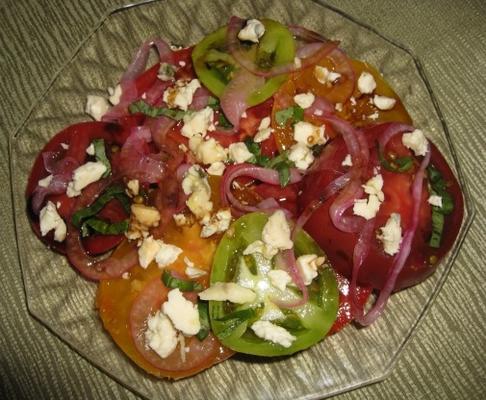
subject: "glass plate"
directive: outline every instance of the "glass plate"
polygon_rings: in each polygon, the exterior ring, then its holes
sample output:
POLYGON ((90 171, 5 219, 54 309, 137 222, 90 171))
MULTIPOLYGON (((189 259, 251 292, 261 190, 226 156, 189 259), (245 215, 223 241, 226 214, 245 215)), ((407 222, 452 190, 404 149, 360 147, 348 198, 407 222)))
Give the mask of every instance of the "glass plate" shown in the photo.
POLYGON ((214 399, 231 398, 306 399, 326 397, 384 379, 391 371, 401 351, 442 285, 452 265, 474 215, 472 204, 445 124, 419 63, 409 50, 388 40, 372 29, 327 6, 311 1, 279 1, 185 0, 177 2, 147 2, 114 10, 101 21, 57 74, 44 94, 36 104, 10 142, 12 181, 17 239, 28 307, 31 313, 70 346, 120 383, 146 398, 197 398, 214 399), (453 249, 434 275, 422 284, 393 296, 384 316, 369 328, 361 329, 352 326, 308 350, 289 358, 273 360, 236 357, 194 377, 176 382, 154 379, 136 366, 118 349, 103 328, 94 308, 96 285, 80 278, 68 264, 65 258, 54 254, 44 247, 31 231, 25 212, 24 190, 33 161, 43 145, 57 132, 68 125, 88 119, 83 110, 87 93, 106 95, 106 88, 115 85, 139 45, 148 37, 160 36, 173 43, 192 44, 225 23, 232 13, 243 17, 264 16, 288 23, 298 23, 334 39, 338 39, 350 56, 366 61, 377 67, 400 96, 413 118, 415 125, 421 127, 441 150, 460 180, 466 200, 465 218, 459 237, 453 249))

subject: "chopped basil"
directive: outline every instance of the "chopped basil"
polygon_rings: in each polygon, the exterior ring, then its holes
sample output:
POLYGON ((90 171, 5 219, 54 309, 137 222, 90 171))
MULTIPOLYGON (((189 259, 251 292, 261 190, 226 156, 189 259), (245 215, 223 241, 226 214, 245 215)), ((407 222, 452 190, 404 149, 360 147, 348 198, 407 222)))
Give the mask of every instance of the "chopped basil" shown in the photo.
POLYGON ((274 169, 276 169, 279 175, 279 182, 281 187, 284 187, 288 185, 290 181, 290 172, 291 162, 287 161, 283 161, 275 165, 274 169))
POLYGON ((179 110, 160 107, 152 106, 146 103, 142 100, 139 100, 129 105, 129 112, 133 114, 136 113, 141 113, 154 118, 158 117, 163 116, 176 120, 182 120, 187 113, 187 112, 179 110))
POLYGON ((302 107, 296 105, 277 111, 275 114, 275 119, 278 125, 285 126, 289 122, 293 124, 297 122, 302 121, 304 116, 304 111, 302 107))
POLYGON ((209 96, 207 106, 215 110, 219 108, 220 104, 219 99, 212 96, 209 96))
POLYGON ((223 338, 230 336, 236 328, 244 322, 254 318, 256 314, 256 310, 252 308, 248 308, 236 311, 235 311, 223 317, 224 318, 217 319, 218 322, 223 322, 225 326, 222 331, 218 333, 218 337, 223 338))
POLYGON ((294 313, 290 313, 292 314, 287 315, 285 319, 279 322, 276 324, 288 330, 293 331, 302 331, 306 329, 303 325, 300 318, 296 315, 294 313))
POLYGON ((200 330, 199 331, 196 335, 197 338, 201 341, 205 339, 209 334, 210 330, 209 313, 208 307, 208 303, 204 301, 199 301, 197 305, 198 307, 199 318, 201 326, 200 330))
POLYGON ((190 292, 199 291, 203 289, 202 285, 200 283, 193 281, 180 279, 173 276, 168 270, 164 270, 162 276, 162 280, 164 284, 167 288, 174 289, 178 288, 181 292, 190 292))
POLYGON ((261 149, 259 145, 251 138, 247 138, 245 141, 245 144, 249 152, 253 154, 253 158, 248 161, 251 163, 256 164, 265 167, 267 166, 270 160, 271 159, 267 156, 261 154, 261 149))
POLYGON ((225 128, 228 129, 233 128, 233 126, 222 112, 219 113, 218 123, 219 127, 225 128))
POLYGON ((382 150, 377 143, 377 151, 379 160, 381 165, 387 170, 392 172, 401 173, 409 171, 413 165, 413 157, 403 157, 397 158, 391 161, 387 160, 384 155, 382 150))
POLYGON ((124 233, 128 230, 129 223, 128 219, 118 222, 110 223, 95 217, 87 219, 83 222, 80 228, 82 237, 86 237, 90 235, 90 230, 103 235, 116 235, 124 233))
POLYGON ((79 210, 73 214, 72 219, 72 224, 76 227, 80 227, 82 222, 86 219, 94 216, 103 209, 104 206, 110 201, 115 198, 121 203, 125 211, 129 214, 130 206, 130 201, 123 187, 119 185, 114 185, 105 190, 92 205, 79 210))
POLYGON ((95 156, 96 160, 100 162, 104 165, 105 165, 107 169, 103 175, 101 176, 103 177, 107 177, 111 172, 111 165, 106 155, 105 148, 105 144, 104 139, 95 139, 92 143, 94 148, 95 156))
POLYGON ((432 206, 432 233, 429 242, 429 247, 438 248, 440 247, 444 226, 445 215, 449 215, 454 209, 454 204, 451 194, 446 190, 447 184, 439 170, 432 165, 430 165, 427 169, 430 187, 430 194, 433 195, 440 196, 442 200, 442 207, 432 206))

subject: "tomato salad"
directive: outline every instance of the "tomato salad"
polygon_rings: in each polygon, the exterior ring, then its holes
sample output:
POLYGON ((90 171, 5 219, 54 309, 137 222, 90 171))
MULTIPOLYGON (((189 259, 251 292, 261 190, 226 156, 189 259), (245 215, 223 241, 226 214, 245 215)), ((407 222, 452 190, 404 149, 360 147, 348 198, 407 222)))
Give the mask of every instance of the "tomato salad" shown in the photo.
POLYGON ((372 66, 347 56, 338 43, 298 25, 285 25, 269 19, 244 20, 233 16, 228 24, 211 33, 193 47, 177 48, 157 38, 145 41, 115 88, 109 90, 109 97, 88 96, 86 111, 95 121, 75 124, 58 133, 46 144, 35 161, 27 187, 28 212, 33 230, 51 250, 64 254, 81 276, 98 283, 96 306, 105 329, 126 355, 151 375, 176 379, 191 376, 232 356, 235 352, 268 357, 292 354, 312 346, 352 321, 365 327, 380 317, 392 292, 417 284, 431 275, 456 238, 463 218, 463 199, 458 182, 440 152, 412 120, 396 93, 372 66), (149 52, 155 48, 159 61, 147 68, 149 52), (377 293, 376 301, 369 298, 373 290, 377 293))

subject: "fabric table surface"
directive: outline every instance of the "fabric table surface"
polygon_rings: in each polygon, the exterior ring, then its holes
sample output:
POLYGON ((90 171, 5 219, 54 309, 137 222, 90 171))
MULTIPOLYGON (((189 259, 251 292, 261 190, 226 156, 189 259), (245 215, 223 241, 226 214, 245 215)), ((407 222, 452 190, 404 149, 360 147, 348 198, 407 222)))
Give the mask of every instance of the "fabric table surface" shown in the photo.
MULTIPOLYGON (((481 0, 403 1, 375 1, 333 0, 328 3, 376 29, 388 37, 408 46, 421 60, 457 147, 459 160, 468 179, 477 210, 476 218, 446 282, 434 303, 405 349, 390 376, 384 381, 337 396, 341 399, 383 399, 402 398, 425 399, 481 399, 486 394, 486 270, 483 265, 486 212, 484 199, 486 180, 479 167, 486 162, 485 127, 486 91, 486 2, 481 0)), ((136 396, 93 366, 62 342, 28 313, 15 242, 8 158, 8 140, 39 96, 43 93, 53 76, 102 16, 112 7, 123 5, 123 0, 1 0, 0 5, 0 102, 3 116, 0 120, 1 181, 4 189, 0 191, 1 237, 0 249, 2 274, 0 293, 0 398, 99 399, 132 399, 136 396)))

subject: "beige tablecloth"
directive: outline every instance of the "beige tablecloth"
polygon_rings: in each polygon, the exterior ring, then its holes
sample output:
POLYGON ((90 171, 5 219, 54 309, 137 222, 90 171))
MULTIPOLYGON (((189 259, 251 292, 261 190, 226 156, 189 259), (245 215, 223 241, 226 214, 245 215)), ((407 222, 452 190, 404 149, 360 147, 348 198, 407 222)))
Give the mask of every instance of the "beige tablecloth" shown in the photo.
MULTIPOLYGON (((403 353, 390 377, 386 381, 338 396, 343 399, 442 398, 481 399, 486 395, 486 269, 484 265, 485 184, 483 168, 486 159, 485 132, 486 88, 486 2, 481 0, 405 1, 372 1, 334 0, 329 3, 411 48, 422 62, 457 147, 459 157, 469 181, 477 209, 477 217, 451 272, 435 303, 403 353)), ((26 115, 30 107, 45 89, 53 75, 107 10, 124 1, 94 0, 1 0, 0 5, 0 102, 3 116, 0 120, 1 162, 0 177, 1 231, 0 342, 0 398, 136 398, 133 394, 91 365, 30 316, 26 308, 22 278, 16 251, 10 194, 7 139, 26 115)))

